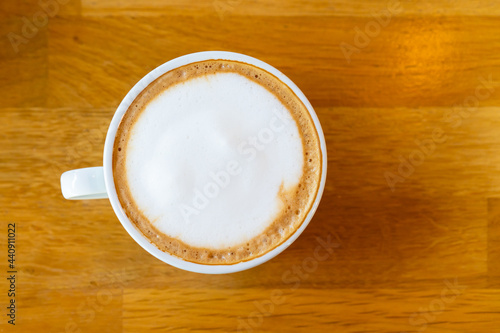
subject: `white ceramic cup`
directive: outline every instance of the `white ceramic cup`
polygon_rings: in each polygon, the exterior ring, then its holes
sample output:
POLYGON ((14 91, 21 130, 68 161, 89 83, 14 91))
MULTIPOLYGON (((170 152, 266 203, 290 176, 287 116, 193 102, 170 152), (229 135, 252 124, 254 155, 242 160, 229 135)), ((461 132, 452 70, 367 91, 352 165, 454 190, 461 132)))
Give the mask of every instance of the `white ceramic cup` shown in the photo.
POLYGON ((108 198, 118 218, 125 229, 138 244, 151 254, 164 262, 181 269, 194 272, 210 274, 221 274, 242 271, 259 265, 271 259, 283 251, 295 241, 307 226, 314 214, 319 204, 325 186, 327 162, 325 138, 320 123, 313 108, 305 96, 295 84, 277 69, 257 59, 237 53, 218 51, 209 51, 190 54, 174 59, 156 68, 140 80, 128 93, 118 107, 115 113, 108 130, 105 142, 103 160, 103 167, 98 167, 79 169, 68 171, 61 175, 61 185, 63 196, 67 199, 93 199, 108 198), (140 92, 161 75, 175 68, 195 62, 215 59, 239 61, 259 67, 274 75, 291 88, 307 108, 316 127, 320 141, 322 156, 322 171, 319 190, 313 205, 301 226, 282 244, 261 256, 248 261, 225 265, 205 265, 186 261, 160 250, 143 235, 128 218, 119 202, 113 180, 112 164, 113 146, 118 126, 123 116, 140 92))

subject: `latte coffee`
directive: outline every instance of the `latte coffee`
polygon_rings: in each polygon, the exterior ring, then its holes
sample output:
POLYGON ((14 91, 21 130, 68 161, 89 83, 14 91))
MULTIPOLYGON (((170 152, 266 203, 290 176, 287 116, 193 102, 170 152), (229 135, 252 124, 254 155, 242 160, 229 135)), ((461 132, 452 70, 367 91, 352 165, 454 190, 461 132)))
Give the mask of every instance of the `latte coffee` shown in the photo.
POLYGON ((318 194, 323 165, 319 136, 307 108, 289 87, 269 72, 249 64, 228 60, 208 60, 189 64, 172 70, 162 75, 143 90, 132 103, 120 122, 113 146, 113 178, 119 201, 130 221, 159 249, 187 261, 203 264, 233 264, 262 256, 287 240, 303 223, 318 194))

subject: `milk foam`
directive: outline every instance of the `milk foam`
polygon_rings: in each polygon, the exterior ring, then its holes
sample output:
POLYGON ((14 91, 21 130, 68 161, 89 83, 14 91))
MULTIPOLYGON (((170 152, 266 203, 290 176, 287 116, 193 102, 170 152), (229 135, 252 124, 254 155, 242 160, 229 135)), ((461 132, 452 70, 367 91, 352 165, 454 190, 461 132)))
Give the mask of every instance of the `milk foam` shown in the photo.
POLYGON ((139 209, 158 230, 191 246, 215 249, 221 249, 247 242, 264 231, 284 207, 279 195, 280 189, 286 190, 297 185, 303 172, 303 147, 298 127, 283 104, 268 90, 244 76, 234 73, 215 73, 181 82, 162 92, 146 106, 131 129, 126 155, 126 177, 130 190, 139 209))

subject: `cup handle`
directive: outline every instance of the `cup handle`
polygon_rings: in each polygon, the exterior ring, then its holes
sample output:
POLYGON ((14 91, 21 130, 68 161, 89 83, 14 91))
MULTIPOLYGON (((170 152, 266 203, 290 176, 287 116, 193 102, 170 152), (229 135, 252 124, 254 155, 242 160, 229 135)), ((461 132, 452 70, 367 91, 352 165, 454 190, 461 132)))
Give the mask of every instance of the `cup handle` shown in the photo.
POLYGON ((74 200, 97 199, 108 198, 104 178, 104 172, 103 167, 92 167, 88 168, 77 169, 65 172, 60 177, 62 193, 65 199, 74 200))

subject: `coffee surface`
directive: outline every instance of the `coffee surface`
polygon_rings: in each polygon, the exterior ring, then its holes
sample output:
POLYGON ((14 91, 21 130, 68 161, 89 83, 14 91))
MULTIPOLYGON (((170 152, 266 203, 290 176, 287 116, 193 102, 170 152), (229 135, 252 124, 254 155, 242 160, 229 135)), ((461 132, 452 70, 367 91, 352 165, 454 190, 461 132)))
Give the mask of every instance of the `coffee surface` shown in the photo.
POLYGON ((114 180, 120 202, 128 217, 145 236, 160 249, 189 261, 206 264, 231 264, 261 256, 285 241, 303 222, 317 194, 321 172, 321 154, 317 132, 306 108, 290 89, 273 75, 254 66, 234 61, 212 60, 186 65, 166 73, 149 85, 133 102, 120 123, 114 145, 113 162, 114 180))

